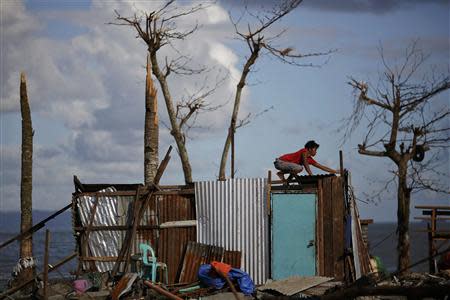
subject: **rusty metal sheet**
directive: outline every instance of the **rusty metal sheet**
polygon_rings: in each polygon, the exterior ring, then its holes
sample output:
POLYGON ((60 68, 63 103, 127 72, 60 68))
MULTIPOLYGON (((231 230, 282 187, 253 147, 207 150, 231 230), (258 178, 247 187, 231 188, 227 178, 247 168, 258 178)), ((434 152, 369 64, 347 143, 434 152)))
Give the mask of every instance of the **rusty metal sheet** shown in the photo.
POLYGON ((197 281, 197 275, 200 265, 205 264, 211 263, 213 261, 222 261, 224 253, 223 247, 220 247, 209 245, 189 241, 187 245, 186 250, 184 257, 182 266, 180 271, 180 275, 179 282, 185 283, 189 283, 197 281))
POLYGON ((230 265, 234 268, 240 269, 241 268, 242 254, 240 251, 231 251, 225 250, 222 262, 223 262, 230 265))
MULTIPOLYGON (((196 227, 190 226, 184 227, 165 228, 159 230, 158 249, 158 259, 163 262, 168 266, 168 271, 169 283, 175 283, 177 278, 187 243, 196 240, 196 227)), ((157 196, 157 208, 159 225, 163 223, 174 221, 195 220, 195 211, 193 195, 182 195, 175 193, 174 194, 157 196)))
POLYGON ((197 230, 197 242, 223 247, 228 250, 241 251, 243 256, 242 261, 242 270, 248 273, 256 284, 262 284, 269 278, 269 240, 266 180, 262 178, 244 178, 240 179, 231 179, 224 181, 195 182, 195 194, 198 225, 197 230))

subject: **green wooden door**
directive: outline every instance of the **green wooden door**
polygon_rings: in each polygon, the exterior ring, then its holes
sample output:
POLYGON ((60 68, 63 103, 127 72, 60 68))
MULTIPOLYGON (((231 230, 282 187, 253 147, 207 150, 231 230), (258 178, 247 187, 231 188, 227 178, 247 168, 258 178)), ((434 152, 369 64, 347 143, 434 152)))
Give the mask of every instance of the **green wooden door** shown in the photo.
POLYGON ((312 276, 316 275, 315 238, 316 198, 316 194, 278 194, 274 193, 272 196, 272 228, 271 232, 272 240, 272 258, 271 262, 272 272, 272 279, 277 280, 289 277, 295 275, 308 276, 312 276))

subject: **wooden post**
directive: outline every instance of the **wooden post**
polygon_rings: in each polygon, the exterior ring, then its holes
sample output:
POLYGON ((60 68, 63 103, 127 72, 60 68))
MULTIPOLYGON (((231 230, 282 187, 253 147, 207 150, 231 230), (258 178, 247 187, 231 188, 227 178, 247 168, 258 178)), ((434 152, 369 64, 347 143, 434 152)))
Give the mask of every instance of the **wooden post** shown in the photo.
POLYGON ((427 223, 427 227, 428 231, 427 233, 428 237, 428 247, 429 265, 429 271, 432 275, 434 268, 433 249, 432 245, 433 241, 432 236, 432 232, 431 228, 430 223, 427 223))
POLYGON ((270 169, 268 172, 268 176, 267 193, 267 205, 268 215, 272 214, 271 213, 271 184, 272 180, 271 171, 270 169))
POLYGON ((43 295, 44 299, 47 300, 48 298, 48 282, 49 260, 48 262, 49 254, 49 248, 50 236, 50 232, 47 228, 46 233, 45 243, 44 262, 44 271, 43 280, 44 278, 43 295))
POLYGON ((233 129, 231 132, 231 176, 232 180, 234 178, 235 168, 235 133, 233 129))
POLYGON ((340 175, 343 176, 344 174, 343 159, 343 154, 342 150, 339 151, 340 163, 340 175))
MULTIPOLYGON (((436 227, 436 208, 433 208, 431 211, 431 254, 433 257, 436 253, 435 241, 436 227)), ((434 274, 435 273, 437 272, 436 259, 437 258, 433 258, 432 263, 432 270, 429 271, 434 274)))

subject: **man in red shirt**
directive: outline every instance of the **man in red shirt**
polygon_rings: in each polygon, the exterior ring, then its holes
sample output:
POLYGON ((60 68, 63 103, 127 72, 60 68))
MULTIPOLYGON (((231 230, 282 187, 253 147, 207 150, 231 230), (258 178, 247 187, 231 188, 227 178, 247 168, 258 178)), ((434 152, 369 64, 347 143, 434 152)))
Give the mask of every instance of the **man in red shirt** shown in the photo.
POLYGON ((334 174, 339 173, 337 170, 332 169, 320 164, 313 159, 317 152, 319 145, 315 141, 311 140, 306 143, 304 147, 298 151, 293 153, 285 154, 276 159, 274 163, 275 168, 280 171, 277 174, 281 180, 285 181, 284 174, 290 173, 288 174, 295 176, 299 173, 305 168, 307 173, 312 176, 313 174, 310 168, 310 165, 314 166, 324 171, 334 174))

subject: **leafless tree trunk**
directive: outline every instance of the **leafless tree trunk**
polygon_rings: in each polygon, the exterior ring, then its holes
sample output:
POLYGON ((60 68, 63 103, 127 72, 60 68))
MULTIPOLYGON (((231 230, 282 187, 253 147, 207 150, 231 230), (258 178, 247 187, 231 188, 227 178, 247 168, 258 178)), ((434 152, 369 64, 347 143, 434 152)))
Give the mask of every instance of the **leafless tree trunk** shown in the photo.
MULTIPOLYGON (((26 80, 25 73, 21 72, 20 93, 20 101, 22 120, 22 148, 21 171, 21 231, 22 233, 32 227, 32 167, 33 145, 33 133, 31 116, 27 93, 26 80)), ((32 234, 20 241, 20 259, 29 259, 33 257, 33 253, 32 249, 33 245, 32 240, 32 234)), ((25 268, 18 274, 17 282, 21 283, 34 277, 34 267, 25 268)))
POLYGON ((192 170, 186 146, 186 131, 190 129, 195 121, 198 112, 215 110, 205 100, 217 87, 207 90, 202 89, 195 94, 188 97, 188 100, 175 103, 172 97, 171 92, 167 79, 171 74, 182 75, 191 75, 200 74, 204 69, 194 69, 187 66, 190 58, 184 55, 174 59, 170 60, 166 57, 164 59, 164 64, 160 66, 160 60, 158 57, 158 53, 161 48, 167 45, 172 45, 175 40, 184 40, 198 29, 197 23, 189 30, 183 31, 179 31, 176 25, 176 21, 180 18, 190 15, 206 7, 203 2, 188 9, 181 11, 174 4, 175 0, 170 0, 164 4, 161 9, 149 13, 145 13, 141 16, 135 15, 132 17, 122 17, 116 10, 116 18, 118 22, 109 24, 130 26, 135 29, 139 37, 146 43, 148 52, 150 57, 152 73, 154 74, 160 85, 165 102, 170 122, 170 132, 176 143, 184 174, 184 179, 187 184, 192 183, 192 170))
POLYGON ((250 56, 247 60, 242 72, 241 77, 238 84, 237 84, 232 115, 227 137, 225 143, 222 153, 220 164, 219 175, 219 180, 225 180, 226 174, 225 176, 226 164, 233 134, 235 133, 237 125, 239 108, 240 108, 241 97, 242 91, 246 83, 246 79, 251 67, 256 61, 259 54, 260 48, 258 44, 254 44, 255 47, 250 56))
POLYGON ((185 137, 180 128, 176 115, 171 94, 168 85, 166 78, 159 67, 158 62, 156 55, 156 51, 150 51, 150 55, 152 63, 152 70, 159 82, 163 93, 169 118, 171 125, 171 134, 174 138, 177 145, 178 151, 182 164, 183 171, 186 183, 188 184, 193 182, 192 177, 192 170, 189 159, 185 143, 185 137))
POLYGON ((236 88, 233 110, 231 117, 230 124, 221 157, 219 171, 219 180, 226 180, 226 166, 232 138, 237 129, 247 123, 250 115, 240 121, 238 117, 241 101, 242 91, 246 84, 248 75, 254 65, 261 54, 261 50, 265 50, 271 55, 285 63, 298 66, 314 66, 310 63, 306 64, 298 63, 298 59, 316 56, 320 56, 329 54, 334 51, 329 51, 325 53, 319 53, 299 54, 293 53, 293 48, 281 48, 274 46, 275 42, 284 32, 283 31, 273 36, 268 36, 267 29, 297 7, 303 0, 284 0, 277 3, 270 12, 263 15, 256 15, 247 11, 248 15, 256 19, 256 25, 246 24, 244 31, 239 28, 239 21, 235 22, 231 17, 238 38, 245 42, 250 50, 250 54, 247 58, 242 70, 241 76, 236 88))
POLYGON ((426 177, 427 171, 434 172, 433 159, 423 161, 425 153, 433 149, 448 148, 450 139, 449 135, 450 129, 445 121, 450 114, 449 106, 445 105, 441 108, 430 104, 435 96, 449 89, 450 85, 449 74, 438 76, 434 73, 429 77, 420 77, 421 82, 415 83, 419 75, 418 69, 424 62, 426 58, 414 43, 407 49, 404 61, 399 65, 389 66, 385 60, 382 48, 380 51, 385 70, 380 82, 374 90, 373 95, 369 95, 369 84, 351 78, 349 83, 354 89, 357 95, 354 110, 349 120, 345 137, 349 135, 360 123, 363 118, 367 120, 366 129, 366 136, 362 144, 358 145, 358 152, 363 155, 378 157, 387 157, 395 163, 397 169, 393 171, 397 179, 397 196, 398 270, 407 270, 410 263, 409 223, 411 194, 413 190, 420 190, 425 189, 448 193, 442 186, 438 179, 432 180, 426 177))
POLYGON ((159 162, 158 154, 159 146, 159 132, 158 113, 157 92, 151 77, 151 62, 149 54, 147 57, 146 77, 145 100, 145 118, 144 141, 144 178, 145 186, 153 182, 156 174, 159 162))

